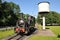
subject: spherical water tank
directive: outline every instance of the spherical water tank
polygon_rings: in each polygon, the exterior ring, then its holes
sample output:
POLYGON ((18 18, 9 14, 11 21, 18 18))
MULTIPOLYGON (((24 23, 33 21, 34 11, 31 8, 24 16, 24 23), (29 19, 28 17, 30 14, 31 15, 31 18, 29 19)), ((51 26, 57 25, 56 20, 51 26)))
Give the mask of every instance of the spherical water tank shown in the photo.
POLYGON ((50 3, 48 2, 40 2, 38 5, 38 12, 49 12, 50 11, 49 8, 50 3))

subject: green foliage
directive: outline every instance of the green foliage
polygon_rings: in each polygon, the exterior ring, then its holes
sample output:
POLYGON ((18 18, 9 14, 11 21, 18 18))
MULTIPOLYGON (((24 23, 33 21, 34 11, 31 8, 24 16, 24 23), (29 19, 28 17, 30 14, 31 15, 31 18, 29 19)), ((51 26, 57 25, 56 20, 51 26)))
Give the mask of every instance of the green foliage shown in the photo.
POLYGON ((6 2, 6 1, 0 4, 0 26, 7 26, 5 25, 9 26, 14 25, 12 26, 16 25, 16 20, 18 19, 17 15, 19 15, 20 10, 19 6, 12 2, 6 2))
POLYGON ((25 21, 28 21, 28 18, 29 14, 24 14, 24 17, 25 21))
POLYGON ((41 20, 42 16, 43 15, 46 17, 46 26, 47 24, 54 25, 60 25, 60 14, 56 12, 52 11, 49 12, 51 13, 44 14, 38 14, 37 21, 38 23, 42 24, 42 18, 41 20))
MULTIPOLYGON (((20 12, 20 10, 19 5, 16 4, 12 2, 8 2, 4 1, 3 4, 1 0, 0 0, 1 4, 0 2, 0 26, 5 26, 3 27, 8 26, 15 26, 18 19, 22 18, 26 21, 29 21, 27 20, 28 16, 31 16, 29 14, 25 14, 20 12)), ((33 19, 34 21, 34 18, 33 19)), ((33 24, 34 24, 34 23, 33 22, 33 24)))
POLYGON ((1 0, 0 0, 0 4, 1 2, 1 0))
POLYGON ((42 16, 38 14, 37 19, 37 21, 40 25, 42 22, 41 18, 40 20, 41 17, 42 16))

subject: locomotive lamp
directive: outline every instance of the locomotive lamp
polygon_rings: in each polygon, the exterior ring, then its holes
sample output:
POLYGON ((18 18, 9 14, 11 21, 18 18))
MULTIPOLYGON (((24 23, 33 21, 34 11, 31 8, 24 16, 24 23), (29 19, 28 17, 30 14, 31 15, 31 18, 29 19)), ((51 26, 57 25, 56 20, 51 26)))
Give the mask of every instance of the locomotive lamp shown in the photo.
POLYGON ((50 12, 49 7, 50 3, 48 2, 41 2, 39 3, 38 4, 38 13, 42 16, 43 22, 43 30, 45 30, 45 14, 49 13, 50 12))

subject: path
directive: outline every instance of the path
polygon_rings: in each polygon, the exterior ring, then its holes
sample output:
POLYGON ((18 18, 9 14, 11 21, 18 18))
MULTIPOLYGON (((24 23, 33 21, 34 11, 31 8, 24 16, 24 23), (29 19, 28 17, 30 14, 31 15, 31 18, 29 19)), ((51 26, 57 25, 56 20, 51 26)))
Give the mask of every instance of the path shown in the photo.
POLYGON ((48 36, 55 36, 55 35, 51 30, 47 29, 45 30, 38 30, 36 34, 37 35, 48 36))
MULTIPOLYGON (((39 28, 35 34, 36 35, 47 36, 55 36, 55 34, 49 29, 43 30, 39 30, 39 28)), ((35 24, 35 25, 37 29, 38 23, 35 24)))

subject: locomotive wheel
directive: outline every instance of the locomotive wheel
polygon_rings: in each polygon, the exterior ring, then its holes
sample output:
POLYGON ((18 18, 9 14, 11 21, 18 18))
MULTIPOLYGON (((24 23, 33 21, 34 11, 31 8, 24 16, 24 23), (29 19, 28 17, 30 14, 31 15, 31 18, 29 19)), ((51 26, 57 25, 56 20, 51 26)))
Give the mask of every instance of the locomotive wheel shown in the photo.
POLYGON ((19 33, 22 37, 24 34, 24 32, 19 32, 19 33))
POLYGON ((31 33, 35 31, 33 26, 32 28, 31 26, 30 30, 30 34, 31 33))

